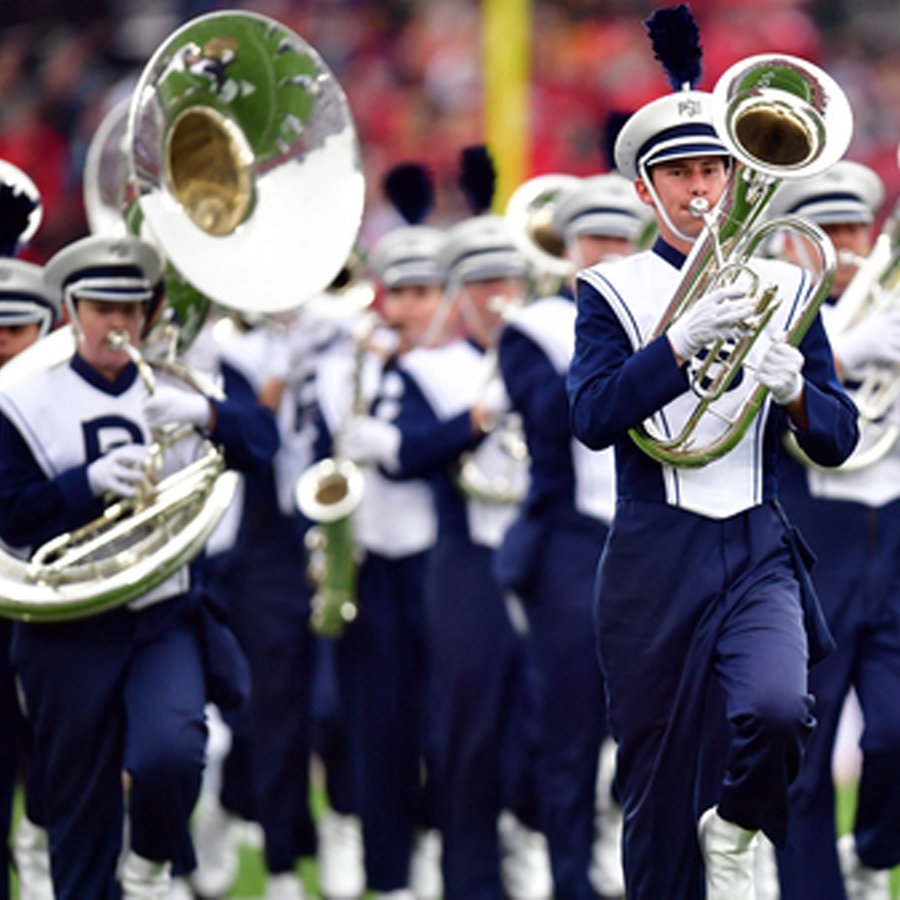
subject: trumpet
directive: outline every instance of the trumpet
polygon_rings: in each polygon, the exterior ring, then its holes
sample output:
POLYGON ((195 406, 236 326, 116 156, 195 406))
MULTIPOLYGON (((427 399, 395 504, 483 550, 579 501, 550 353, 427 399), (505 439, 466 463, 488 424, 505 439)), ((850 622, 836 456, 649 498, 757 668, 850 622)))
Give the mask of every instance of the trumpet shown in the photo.
POLYGON ((755 342, 762 336, 778 305, 774 286, 761 286, 748 261, 777 229, 796 230, 810 241, 821 259, 817 274, 785 340, 796 347, 810 326, 826 296, 836 265, 833 246, 819 226, 790 215, 757 225, 781 179, 805 177, 828 167, 843 155, 850 137, 852 117, 849 104, 841 88, 824 72, 804 60, 782 55, 758 55, 739 62, 723 74, 713 91, 712 108, 717 133, 735 160, 723 194, 712 212, 699 201, 694 210, 707 225, 685 262, 680 284, 651 337, 658 337, 703 295, 715 287, 749 279, 750 292, 758 301, 748 335, 734 343, 721 341, 709 349, 702 364, 692 369, 691 389, 698 399, 680 431, 672 437, 650 419, 630 431, 631 438, 650 458, 675 467, 700 467, 730 452, 742 439, 765 401, 767 390, 762 384, 749 392, 737 413, 728 418, 712 407, 733 381, 755 342), (696 440, 697 427, 711 416, 724 421, 717 435, 703 445, 696 440))

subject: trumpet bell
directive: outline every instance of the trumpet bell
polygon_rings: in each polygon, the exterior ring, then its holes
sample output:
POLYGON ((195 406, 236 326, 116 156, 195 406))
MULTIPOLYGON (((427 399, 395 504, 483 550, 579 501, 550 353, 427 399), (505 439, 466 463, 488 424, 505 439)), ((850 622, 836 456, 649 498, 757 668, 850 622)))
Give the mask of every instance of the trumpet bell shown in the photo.
POLYGON ((139 78, 130 107, 126 143, 137 202, 149 228, 177 270, 189 273, 192 285, 216 302, 241 311, 275 313, 295 308, 327 288, 352 251, 361 222, 364 200, 364 179, 354 123, 342 88, 317 51, 286 27, 265 15, 225 10, 200 16, 175 31, 156 51, 139 78), (214 265, 198 266, 197 260, 214 260, 214 265))

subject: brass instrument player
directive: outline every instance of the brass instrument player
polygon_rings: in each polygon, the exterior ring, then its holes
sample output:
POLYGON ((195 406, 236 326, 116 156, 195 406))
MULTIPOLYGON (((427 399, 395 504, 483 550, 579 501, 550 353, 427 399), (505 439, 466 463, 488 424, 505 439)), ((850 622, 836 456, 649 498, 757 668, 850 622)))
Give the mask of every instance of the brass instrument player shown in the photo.
MULTIPOLYGON (((15 622, 12 653, 33 729, 33 755, 40 778, 39 806, 49 834, 53 888, 58 899, 106 896, 151 897, 168 888, 172 859, 188 860, 192 853, 187 823, 200 786, 205 744, 204 703, 247 688, 234 679, 227 632, 191 585, 187 565, 127 604, 84 619, 54 623, 15 622), (121 865, 123 810, 127 809, 131 837, 121 865), (122 772, 128 773, 127 807, 122 772)), ((6 387, 0 397, 0 534, 7 545, 23 550, 100 516, 106 495, 133 498, 146 478, 140 466, 147 456, 152 430, 177 421, 205 432, 224 446, 230 466, 248 468, 270 458, 276 447, 275 423, 263 409, 231 399, 221 401, 159 381, 150 397, 131 357, 111 335, 115 332, 136 347, 155 300, 161 298, 162 259, 154 247, 136 237, 86 237, 60 250, 45 266, 46 285, 59 302, 65 302, 79 337, 74 355, 31 379, 6 387)))
MULTIPOLYGON (((856 440, 855 410, 837 382, 825 333, 817 318, 798 347, 760 333, 751 371, 742 367, 731 380, 753 378, 770 391, 750 434, 717 461, 687 471, 659 462, 635 445, 629 430, 654 412, 678 419, 678 400, 691 394, 686 367, 711 344, 740 336, 756 306, 735 286, 711 289, 655 338, 653 330, 679 283, 679 271, 705 226, 692 212, 692 202, 701 197, 713 206, 728 185, 731 153, 713 126, 711 94, 695 89, 702 72, 699 34, 687 8, 683 6, 657 11, 645 24, 675 92, 646 104, 625 123, 615 142, 617 169, 633 179, 639 198, 653 208, 660 234, 652 249, 582 271, 577 278, 576 348, 567 381, 574 434, 590 448, 615 447, 617 506, 599 566, 595 593, 595 629, 607 690, 611 730, 618 743, 616 778, 624 814, 623 853, 628 900, 749 900, 754 896, 753 853, 756 834, 762 829, 778 844, 784 837, 788 786, 799 770, 804 744, 815 721, 807 685, 807 666, 828 650, 828 640, 797 539, 777 504, 776 444, 781 426, 789 420, 803 445, 822 462, 838 463, 850 453, 856 440)), ((790 299, 803 290, 804 275, 797 268, 754 260, 748 263, 790 299)))
MULTIPOLYGON (((59 304, 55 295, 45 284, 41 267, 21 260, 2 258, 0 265, 0 367, 48 331, 58 318, 59 304)), ((0 730, 4 736, 0 746, 0 831, 5 845, 12 821, 13 797, 23 759, 27 759, 29 741, 27 723, 19 707, 11 658, 13 621, 0 618, 0 730)), ((5 860, 0 875, 0 899, 8 900, 10 887, 5 860)), ((26 815, 25 826, 29 833, 39 831, 26 815)), ((24 875, 21 869, 22 860, 17 857, 17 866, 20 884, 24 875)), ((25 770, 30 777, 32 769, 26 765, 25 770)))
MULTIPOLYGON (((595 799, 591 787, 596 781, 601 742, 608 735, 603 684, 592 637, 592 602, 594 573, 614 505, 612 450, 593 452, 571 438, 564 380, 574 346, 575 303, 567 284, 557 294, 535 299, 511 316, 499 339, 498 364, 513 409, 520 414, 530 460, 528 492, 496 555, 495 572, 501 585, 521 601, 538 670, 538 765, 540 821, 547 838, 557 897, 574 900, 622 894, 617 822, 604 822, 604 834, 595 830, 595 799), (595 855, 595 848, 611 848, 601 857, 595 855)), ((555 197, 552 212, 553 229, 565 248, 563 257, 579 268, 630 253, 648 215, 628 179, 615 172, 574 181, 555 197)))
POLYGON ((444 232, 421 222, 431 205, 414 186, 417 170, 431 180, 424 169, 394 167, 385 179, 387 193, 409 224, 388 231, 372 246, 367 265, 380 292, 377 317, 360 352, 350 346, 320 369, 320 391, 330 408, 346 414, 331 417, 337 424, 336 452, 360 466, 363 478, 362 498, 352 514, 353 538, 360 557, 357 573, 358 613, 333 646, 347 734, 347 748, 357 780, 358 808, 362 825, 366 886, 376 898, 436 900, 441 894, 438 839, 428 802, 429 754, 427 745, 430 679, 425 629, 424 580, 429 554, 436 535, 436 520, 429 486, 423 478, 399 479, 393 475, 401 436, 394 424, 402 382, 398 369, 404 356, 420 344, 441 302, 445 277, 438 260, 444 232), (355 412, 346 417, 354 392, 358 395, 355 412), (430 858, 430 885, 421 877, 430 858), (408 185, 402 190, 391 189, 399 181, 408 185))
POLYGON ((397 476, 427 478, 437 518, 437 538, 430 552, 425 579, 426 634, 431 670, 434 758, 431 782, 437 827, 441 830, 444 897, 448 900, 542 896, 550 891, 548 870, 540 881, 514 887, 503 883, 498 818, 517 791, 506 779, 522 769, 509 753, 528 754, 517 729, 522 723, 516 708, 522 697, 522 645, 509 619, 501 591, 490 572, 494 548, 515 511, 513 506, 496 506, 462 492, 455 468, 462 454, 483 444, 488 421, 504 410, 495 398, 485 403, 486 373, 494 371, 486 354, 503 323, 497 301, 519 301, 527 291, 528 264, 514 246, 503 218, 480 213, 448 228, 439 259, 447 278, 442 317, 449 334, 432 346, 420 346, 400 358, 400 391, 395 425, 400 436, 388 471, 397 476))
MULTIPOLYGON (((885 455, 858 469, 829 471, 803 465, 785 453, 781 495, 787 513, 808 540, 818 560, 812 576, 837 647, 833 653, 810 673, 810 688, 816 698, 817 728, 810 741, 799 777, 791 788, 788 839, 777 855, 782 897, 799 898, 888 897, 889 869, 900 863, 900 714, 894 701, 900 684, 900 447, 895 442, 885 455), (862 764, 853 830, 837 841, 832 759, 842 709, 849 690, 854 690, 863 713, 862 764)), ((829 306, 822 312, 826 328, 843 314, 842 301, 853 302, 847 290, 872 254, 875 240, 874 223, 883 206, 884 186, 872 168, 844 159, 820 175, 783 186, 776 197, 776 206, 818 223, 833 242, 840 258, 849 260, 839 266, 829 306)), ((873 272, 862 287, 869 295, 857 322, 830 334, 836 365, 851 393, 872 366, 900 366, 900 310, 895 302, 881 307, 878 272, 873 272)), ((783 251, 787 257, 803 262, 803 249, 789 236, 783 251)), ((896 421, 900 411, 896 400, 885 414, 896 421)))

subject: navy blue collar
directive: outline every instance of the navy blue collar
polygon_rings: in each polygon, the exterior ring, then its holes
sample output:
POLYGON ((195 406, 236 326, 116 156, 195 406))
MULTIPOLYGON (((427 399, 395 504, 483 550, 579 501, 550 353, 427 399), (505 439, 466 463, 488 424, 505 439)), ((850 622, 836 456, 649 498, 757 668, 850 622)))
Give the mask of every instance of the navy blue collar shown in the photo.
POLYGON ((130 360, 112 383, 76 353, 71 359, 70 364, 71 368, 86 381, 97 389, 114 396, 118 396, 126 392, 132 385, 138 375, 136 366, 130 360))
POLYGON ((652 248, 653 252, 657 254, 676 268, 680 270, 686 259, 686 255, 666 242, 662 237, 658 236, 652 248))

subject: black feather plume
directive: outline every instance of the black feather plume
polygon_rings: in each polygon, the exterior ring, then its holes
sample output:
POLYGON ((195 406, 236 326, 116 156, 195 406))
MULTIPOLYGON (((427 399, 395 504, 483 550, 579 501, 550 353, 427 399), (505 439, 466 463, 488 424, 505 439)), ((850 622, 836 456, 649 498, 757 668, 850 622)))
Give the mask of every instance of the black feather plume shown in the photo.
POLYGON ((601 151, 606 168, 609 172, 616 168, 614 148, 617 137, 621 129, 632 114, 616 109, 609 109, 602 128, 602 134, 601 151))
POLYGON ((434 207, 435 201, 435 190, 431 174, 425 166, 415 162, 405 162, 394 165, 385 175, 383 181, 383 189, 387 197, 407 223, 411 225, 421 224, 434 207))
POLYGON ((22 235, 28 227, 30 214, 37 206, 37 202, 14 186, 3 182, 0 186, 0 256, 9 257, 15 256, 22 235))
POLYGON ((493 201, 496 184, 496 171, 487 147, 483 145, 475 145, 464 148, 461 152, 458 184, 473 214, 479 215, 490 210, 493 201))
POLYGON ((644 22, 651 40, 655 56, 662 64, 670 83, 675 90, 680 90, 686 86, 693 87, 699 82, 702 72, 702 50, 699 38, 699 30, 687 4, 682 4, 671 8, 658 9, 644 22))

